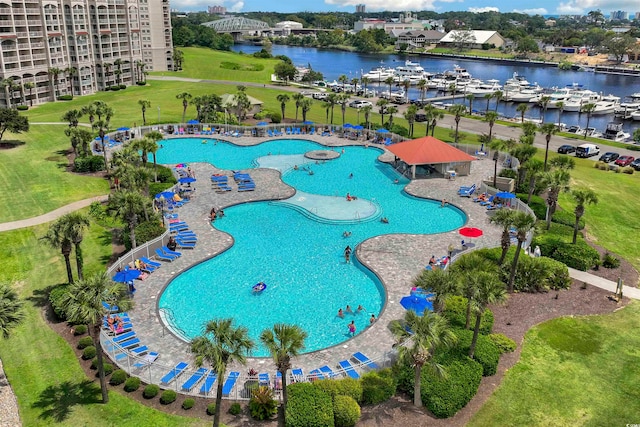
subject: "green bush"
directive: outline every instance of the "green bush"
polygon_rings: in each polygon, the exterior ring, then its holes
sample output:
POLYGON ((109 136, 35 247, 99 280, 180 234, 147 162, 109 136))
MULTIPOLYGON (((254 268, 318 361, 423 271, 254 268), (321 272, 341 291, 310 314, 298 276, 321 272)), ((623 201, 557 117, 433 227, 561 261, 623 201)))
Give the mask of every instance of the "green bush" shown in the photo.
POLYGON ((57 97, 57 100, 62 101, 69 101, 73 99, 73 96, 69 94, 65 95, 61 95, 57 97))
POLYGON ((309 383, 296 383, 288 386, 288 402, 286 408, 286 427, 334 427, 334 417, 331 396, 309 383))
POLYGON ((596 265, 600 261, 600 257, 599 253, 585 242, 579 239, 576 244, 566 243, 559 246, 550 257, 564 263, 568 266, 582 271, 586 271, 596 265))
POLYGON ((635 170, 631 167, 627 166, 627 167, 622 168, 622 173, 629 174, 634 174, 635 170))
POLYGON ((128 87, 124 84, 120 84, 119 87, 122 91, 123 90, 127 88, 128 87))
MULTIPOLYGON (((566 225, 572 228, 572 231, 575 224, 575 214, 571 212, 563 210, 555 212, 552 218, 552 222, 561 224, 566 225)), ((585 224, 584 218, 580 218, 578 227, 580 231, 585 228, 585 224)))
POLYGON ((95 346, 91 345, 92 346, 85 347, 82 354, 82 358, 85 360, 94 359, 92 358, 96 357, 97 351, 95 346))
POLYGON ((334 422, 336 427, 354 427, 361 415, 361 409, 357 402, 351 397, 343 395, 336 395, 333 399, 334 422))
MULTIPOLYGON (((483 376, 493 376, 496 372, 501 352, 489 338, 485 335, 479 334, 477 338, 476 346, 474 350, 474 355, 473 359, 479 363, 483 369, 483 376)), ((461 356, 468 355, 473 336, 473 330, 457 329, 453 330, 458 338, 458 343, 453 351, 459 352, 461 356)))
POLYGON ((275 112, 275 111, 269 113, 269 117, 272 123, 281 123, 282 119, 281 114, 280 112, 275 112))
POLYGON ((192 409, 195 404, 195 399, 191 398, 188 398, 183 401, 182 406, 181 404, 182 409, 187 410, 192 409))
MULTIPOLYGON (((165 183, 169 183, 173 184, 177 183, 177 180, 173 174, 170 168, 164 167, 166 166, 157 165, 157 177, 159 182, 165 183)), ((153 168, 153 164, 151 164, 147 167, 153 168)), ((161 143, 162 141, 158 142, 161 143)))
POLYGON ((62 284, 56 286, 50 290, 49 295, 49 301, 54 312, 58 319, 62 320, 66 320, 66 314, 64 308, 62 304, 62 300, 63 296, 67 293, 68 288, 68 284, 62 284))
POLYGON ((93 346, 94 342, 93 343, 93 338, 89 336, 87 336, 82 338, 78 341, 77 348, 81 350, 82 350, 90 346, 93 346))
POLYGON ((111 87, 110 85, 110 90, 113 91, 118 91, 120 90, 120 86, 118 85, 112 85, 111 87))
POLYGON ((513 352, 517 347, 516 342, 505 335, 500 333, 493 333, 487 336, 491 340, 501 353, 513 352))
MULTIPOLYGON (((110 375, 114 372, 114 368, 115 369, 113 365, 109 363, 104 363, 103 365, 103 369, 105 377, 106 377, 110 375)), ((99 372, 96 372, 96 377, 100 376, 99 375, 99 372)))
POLYGON ((344 378, 340 379, 336 379, 331 381, 315 381, 313 385, 333 397, 337 395, 342 395, 349 396, 357 402, 362 401, 363 389, 360 381, 352 378, 344 378))
POLYGON ((235 402, 231 404, 228 412, 232 415, 236 416, 240 414, 242 411, 241 405, 239 403, 235 402))
POLYGON ((25 105, 19 105, 15 108, 19 111, 25 111, 29 109, 29 106, 25 105))
POLYGON ((103 156, 97 155, 92 155, 85 157, 76 157, 74 160, 74 171, 78 173, 88 173, 100 171, 105 169, 103 156))
POLYGON ((274 398, 274 394, 273 390, 265 386, 260 386, 252 391, 252 396, 249 402, 249 408, 252 418, 260 421, 269 419, 277 413, 278 402, 274 398))
MULTIPOLYGON (((448 319, 451 326, 464 328, 466 323, 467 299, 460 296, 453 296, 446 299, 443 315, 448 319)), ((481 319, 480 332, 484 334, 489 334, 492 330, 494 321, 494 317, 492 311, 488 309, 486 309, 481 319)), ((473 320, 475 323, 475 316, 473 320)))
POLYGON ((75 325, 73 328, 73 332, 75 336, 87 334, 87 326, 85 325, 75 325))
MULTIPOLYGON (((546 215, 546 203, 544 199, 539 196, 533 195, 529 203, 529 207, 531 208, 538 219, 544 219, 546 215)), ((517 194, 517 198, 526 203, 529 194, 519 193, 517 194)))
POLYGON ((110 384, 116 386, 122 384, 127 380, 128 376, 127 372, 121 369, 117 369, 119 370, 115 370, 111 376, 110 380, 110 384))
POLYGON ((207 407, 206 412, 208 415, 213 416, 215 413, 216 408, 216 404, 214 403, 210 403, 207 407))
POLYGON ((512 179, 517 179, 517 173, 515 170, 509 169, 502 169, 498 174, 499 177, 511 178, 512 179))
POLYGON ((606 268, 618 268, 620 265, 620 260, 609 253, 608 252, 603 255, 602 262, 602 266, 606 268))
POLYGON ((149 194, 154 195, 169 189, 169 188, 173 187, 174 184, 170 183, 158 182, 153 182, 149 184, 149 194))
POLYGON ((220 63, 220 68, 232 70, 240 70, 241 68, 240 64, 224 61, 220 63))
POLYGON ((147 399, 151 399, 157 396, 159 392, 160 389, 158 385, 152 384, 148 384, 145 388, 143 392, 143 396, 147 399))
POLYGON ((135 227, 136 239, 137 244, 139 245, 146 242, 151 240, 161 235, 166 229, 162 227, 161 221, 157 219, 153 219, 149 221, 142 222, 135 227))
POLYGON ((177 396, 177 394, 174 390, 170 390, 166 389, 168 390, 164 390, 162 394, 161 393, 160 402, 164 405, 166 405, 172 403, 176 400, 177 396))
POLYGON ((130 377, 126 379, 124 386, 124 390, 127 392, 132 392, 138 390, 139 387, 141 382, 139 378, 135 377, 130 377))
POLYGON ((367 405, 376 405, 386 401, 394 395, 396 391, 396 380, 391 370, 389 369, 382 369, 384 370, 373 371, 363 374, 361 378, 362 392, 362 404, 367 405))
POLYGON ((568 289, 571 285, 572 281, 567 266, 562 262, 546 257, 540 257, 536 258, 533 258, 535 267, 546 272, 547 276, 543 284, 545 289, 557 290, 562 289, 568 289))
POLYGON ((93 357, 90 367, 90 369, 94 370, 98 369, 97 368, 98 361, 96 356, 94 359, 93 357))

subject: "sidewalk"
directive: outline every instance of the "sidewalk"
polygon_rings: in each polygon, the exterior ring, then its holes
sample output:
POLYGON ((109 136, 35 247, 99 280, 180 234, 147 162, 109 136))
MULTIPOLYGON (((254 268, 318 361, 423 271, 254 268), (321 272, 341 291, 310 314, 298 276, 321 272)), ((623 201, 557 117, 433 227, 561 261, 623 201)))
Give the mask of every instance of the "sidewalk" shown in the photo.
MULTIPOLYGON (((590 273, 569 268, 569 273, 572 278, 614 293, 616 293, 617 283, 594 275, 590 273)), ((623 286, 623 296, 633 299, 640 299, 640 289, 624 285, 623 286)))
POLYGON ((88 206, 95 201, 100 202, 106 202, 108 199, 108 195, 101 195, 71 203, 55 210, 39 216, 17 221, 2 223, 0 223, 0 232, 24 228, 47 223, 52 221, 66 214, 88 206))

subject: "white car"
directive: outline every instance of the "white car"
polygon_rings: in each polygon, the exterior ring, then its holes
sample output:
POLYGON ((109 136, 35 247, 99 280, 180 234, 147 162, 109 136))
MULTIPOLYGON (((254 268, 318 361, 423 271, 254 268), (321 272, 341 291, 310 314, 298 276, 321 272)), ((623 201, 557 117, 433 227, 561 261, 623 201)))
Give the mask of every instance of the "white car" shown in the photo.
POLYGON ((373 104, 371 102, 362 100, 354 100, 348 104, 348 106, 354 108, 359 109, 366 106, 373 106, 373 104))
POLYGON ((319 100, 323 100, 327 98, 327 94, 323 92, 315 92, 313 93, 312 94, 312 98, 315 99, 319 100))

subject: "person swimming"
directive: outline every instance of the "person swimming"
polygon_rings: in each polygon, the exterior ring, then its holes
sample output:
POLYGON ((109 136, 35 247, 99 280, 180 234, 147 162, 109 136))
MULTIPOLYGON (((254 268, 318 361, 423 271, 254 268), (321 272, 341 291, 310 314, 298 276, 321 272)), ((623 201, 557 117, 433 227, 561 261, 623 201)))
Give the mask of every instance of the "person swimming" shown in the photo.
POLYGON ((338 311, 338 312, 337 316, 341 318, 344 318, 344 313, 342 308, 341 307, 338 311))

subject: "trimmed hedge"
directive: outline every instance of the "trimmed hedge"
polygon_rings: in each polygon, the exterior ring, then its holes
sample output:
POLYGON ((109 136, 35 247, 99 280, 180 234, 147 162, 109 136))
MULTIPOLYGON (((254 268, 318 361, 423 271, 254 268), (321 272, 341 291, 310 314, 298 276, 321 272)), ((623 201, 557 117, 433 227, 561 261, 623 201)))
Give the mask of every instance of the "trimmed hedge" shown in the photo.
POLYGON ((229 409, 228 412, 232 415, 236 416, 240 414, 242 411, 241 405, 239 403, 235 402, 231 404, 229 409))
POLYGON ((336 427, 354 427, 361 415, 361 408, 355 400, 349 396, 343 395, 336 395, 333 399, 334 422, 336 427))
POLYGON ((87 336, 82 338, 78 341, 77 348, 78 349, 82 350, 90 346, 93 346, 94 344, 93 338, 89 336, 87 336))
MULTIPOLYGON (((552 222, 562 224, 571 227, 572 231, 575 224, 575 215, 573 212, 562 210, 560 210, 555 212, 552 218, 552 222)), ((581 217, 579 221, 578 226, 579 230, 584 229, 585 225, 584 217, 581 217)))
POLYGON ((363 390, 362 385, 360 381, 352 378, 343 378, 341 379, 337 379, 330 381, 315 381, 313 385, 330 395, 333 398, 338 395, 350 396, 352 398, 357 402, 362 402, 363 390))
POLYGON ((168 390, 164 390, 160 398, 160 400, 161 404, 166 405, 167 405, 174 402, 177 398, 177 394, 174 390, 170 390, 166 389, 168 390))
POLYGON ((19 105, 15 108, 19 111, 25 111, 29 109, 29 106, 25 105, 19 105))
MULTIPOLYGON (((532 210, 538 219, 544 219, 546 216, 546 202, 541 196, 533 195, 529 204, 529 206, 532 210)), ((527 202, 528 194, 518 193, 517 198, 526 203, 527 202)))
POLYGON ((288 402, 286 408, 286 427, 334 427, 334 417, 331 396, 312 384, 308 383, 296 383, 288 386, 288 402))
MULTIPOLYGON (((453 296, 446 299, 443 315, 448 319, 451 326, 465 328, 466 319, 467 299, 460 296, 453 296)), ((480 328, 480 333, 487 334, 491 333, 494 321, 494 317, 492 311, 488 309, 486 309, 482 317, 480 328)), ((475 322, 475 317, 473 317, 473 321, 475 322)))
POLYGON ((386 401, 392 397, 396 392, 396 388, 397 386, 395 377, 390 369, 381 369, 383 370, 374 371, 366 373, 361 376, 362 394, 362 404, 367 405, 376 405, 386 401))
POLYGON ((132 392, 137 390, 140 386, 141 381, 140 378, 134 377, 130 377, 125 381, 124 390, 127 392, 132 392))
MULTIPOLYGON (((496 372, 501 352, 492 341, 485 335, 479 334, 477 340, 473 359, 479 363, 483 369, 483 376, 493 376, 496 372)), ((461 356, 468 355, 473 336, 473 330, 457 329, 454 332, 458 338, 458 342, 454 351, 459 352, 461 356)))
POLYGON ((88 329, 86 325, 75 325, 73 328, 73 333, 75 336, 82 335, 86 334, 88 329))
POLYGON ((216 404, 214 403, 210 403, 207 407, 206 412, 208 415, 213 416, 215 413, 216 408, 216 404))
POLYGON ((65 95, 61 95, 57 97, 58 100, 63 101, 69 101, 73 99, 73 96, 69 94, 65 95))
MULTIPOLYGON (((157 169, 156 167, 158 181, 162 183, 169 183, 173 184, 177 183, 177 180, 173 174, 171 169, 161 165, 157 165, 157 169)), ((150 170, 150 172, 153 172, 153 163, 149 163, 147 166, 150 170)))
POLYGON ((517 346, 515 341, 503 334, 499 333, 493 333, 487 336, 496 346, 501 353, 514 352, 517 346))
POLYGON ((76 157, 74 161, 74 171, 78 173, 89 173, 94 172, 101 171, 105 169, 105 165, 103 156, 97 155, 92 155, 85 157, 76 157))
POLYGON ((116 370, 112 373, 109 383, 112 385, 116 386, 122 384, 127 380, 128 376, 127 372, 121 369, 116 370))
POLYGON ((195 399, 191 398, 188 398, 183 401, 182 406, 181 404, 182 409, 187 410, 192 409, 195 404, 195 399))
MULTIPOLYGON (((114 371, 114 367, 112 364, 108 363, 104 363, 103 366, 104 373, 105 377, 111 375, 114 371)), ((96 372, 96 377, 99 377, 99 372, 100 371, 96 372)))
POLYGON ((52 288, 49 293, 49 301, 54 312, 58 319, 62 320, 66 320, 66 314, 63 306, 61 302, 63 297, 67 292, 68 288, 68 284, 62 284, 52 288))
POLYGON ((552 258, 562 262, 568 266, 583 271, 585 271, 600 263, 600 256, 597 250, 588 245, 587 243, 579 239, 576 244, 566 243, 559 246, 551 256, 552 258))
POLYGON ((97 355, 97 351, 95 346, 91 345, 92 346, 85 347, 82 354, 82 358, 85 360, 93 359, 97 355))
POLYGON ((150 384, 145 387, 143 394, 144 398, 149 399, 156 397, 159 392, 160 389, 158 385, 152 384, 150 384))

